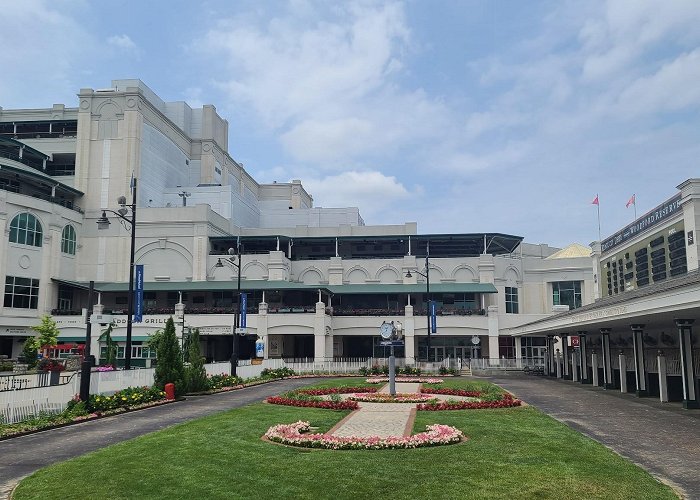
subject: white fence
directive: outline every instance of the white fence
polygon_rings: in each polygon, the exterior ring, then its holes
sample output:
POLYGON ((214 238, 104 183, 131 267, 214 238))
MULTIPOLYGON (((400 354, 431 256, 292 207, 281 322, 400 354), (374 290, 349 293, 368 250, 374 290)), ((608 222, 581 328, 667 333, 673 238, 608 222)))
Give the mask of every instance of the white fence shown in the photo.
POLYGON ((470 365, 472 370, 522 370, 526 367, 544 366, 544 358, 485 358, 481 359, 470 359, 470 365))

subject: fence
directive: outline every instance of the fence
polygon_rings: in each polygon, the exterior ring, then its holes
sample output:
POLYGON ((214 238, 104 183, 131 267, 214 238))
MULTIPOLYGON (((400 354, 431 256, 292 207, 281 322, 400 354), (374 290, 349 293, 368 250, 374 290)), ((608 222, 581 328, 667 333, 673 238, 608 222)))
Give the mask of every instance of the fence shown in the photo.
POLYGON ((527 367, 544 366, 544 358, 539 357, 537 358, 494 358, 472 359, 470 361, 471 370, 522 370, 527 367))

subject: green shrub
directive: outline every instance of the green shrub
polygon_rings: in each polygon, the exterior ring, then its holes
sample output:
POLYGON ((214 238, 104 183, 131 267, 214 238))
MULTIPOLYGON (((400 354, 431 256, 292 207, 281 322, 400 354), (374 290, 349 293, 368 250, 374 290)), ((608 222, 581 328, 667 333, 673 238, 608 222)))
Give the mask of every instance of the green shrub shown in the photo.
POLYGON ((224 387, 231 387, 242 384, 243 380, 240 377, 223 374, 208 376, 207 383, 207 388, 210 390, 216 390, 220 389, 224 387))
POLYGON ((183 361, 179 343, 176 336, 174 323, 172 317, 169 317, 164 328, 162 339, 157 343, 157 363, 155 371, 155 385, 162 391, 167 383, 173 383, 175 387, 175 392, 178 396, 183 394, 186 390, 183 361))
POLYGON ((261 378, 271 378, 273 379, 294 376, 295 372, 291 369, 287 367, 281 367, 283 368, 271 369, 263 369, 261 373, 261 378))
POLYGON ((205 368, 204 367, 204 359, 201 354, 201 350, 199 336, 199 330, 196 328, 190 336, 188 346, 188 357, 190 364, 185 369, 185 379, 188 392, 200 392, 208 389, 208 382, 205 368))
POLYGON ((442 366, 440 366, 438 371, 439 375, 446 375, 448 374, 448 370, 446 367, 442 366))
POLYGON ((153 387, 132 387, 121 390, 110 396, 91 394, 86 408, 90 413, 101 412, 134 406, 155 401, 159 401, 165 399, 165 393, 154 385, 153 387))
POLYGON ((381 371, 379 366, 377 365, 373 365, 371 369, 371 374, 373 375, 377 375, 381 374, 381 371))
POLYGON ((360 367, 359 370, 359 374, 363 376, 367 376, 369 372, 369 369, 366 367, 360 367))
POLYGON ((381 373, 385 375, 388 375, 389 371, 389 366, 387 365, 382 365, 381 369, 381 373))

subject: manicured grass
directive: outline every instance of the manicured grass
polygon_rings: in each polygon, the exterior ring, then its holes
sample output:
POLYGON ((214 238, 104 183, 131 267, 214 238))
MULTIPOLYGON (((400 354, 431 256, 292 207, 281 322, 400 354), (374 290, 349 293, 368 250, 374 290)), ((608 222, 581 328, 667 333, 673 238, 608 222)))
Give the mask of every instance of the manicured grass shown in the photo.
MULTIPOLYGON (((330 428, 348 412, 256 404, 247 407, 190 422, 107 448, 85 456, 41 470, 21 483, 15 494, 16 499, 52 497, 59 493, 62 498, 121 499, 142 498, 334 498, 478 498, 511 499, 552 498, 659 499, 676 498, 672 491, 642 470, 603 447, 532 408, 430 412, 418 412, 414 429, 421 432, 429 422, 455 425, 469 436, 469 440, 459 445, 411 450, 357 451, 306 450, 280 446, 261 441, 260 437, 271 425, 306 420, 323 432, 330 428)), ((322 386, 357 385, 363 379, 344 379, 317 384, 322 386)), ((451 387, 470 388, 455 379, 448 382, 451 387)))

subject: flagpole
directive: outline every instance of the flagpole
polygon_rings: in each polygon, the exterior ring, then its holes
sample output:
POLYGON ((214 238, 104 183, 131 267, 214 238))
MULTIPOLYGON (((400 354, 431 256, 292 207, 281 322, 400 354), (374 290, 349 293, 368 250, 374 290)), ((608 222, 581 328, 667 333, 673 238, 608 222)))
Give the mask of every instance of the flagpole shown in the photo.
POLYGON ((599 240, 597 241, 602 242, 601 233, 600 214, 600 207, 598 195, 596 195, 596 198, 598 201, 598 203, 596 204, 597 208, 598 226, 599 240))
POLYGON ((637 217, 636 206, 636 193, 634 196, 634 203, 633 201, 634 209, 634 219, 636 222, 637 217))

